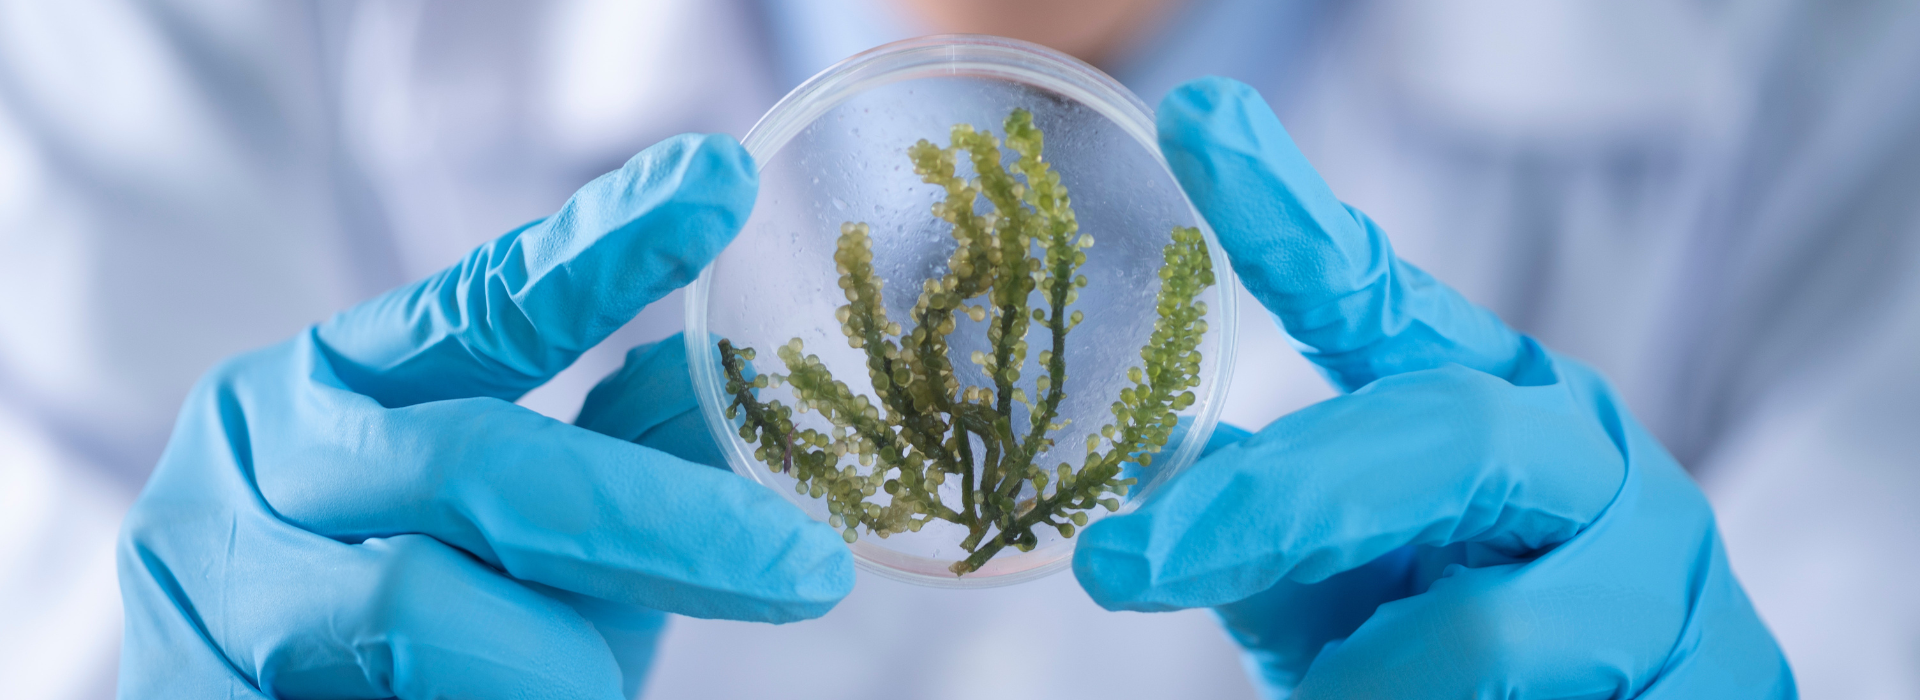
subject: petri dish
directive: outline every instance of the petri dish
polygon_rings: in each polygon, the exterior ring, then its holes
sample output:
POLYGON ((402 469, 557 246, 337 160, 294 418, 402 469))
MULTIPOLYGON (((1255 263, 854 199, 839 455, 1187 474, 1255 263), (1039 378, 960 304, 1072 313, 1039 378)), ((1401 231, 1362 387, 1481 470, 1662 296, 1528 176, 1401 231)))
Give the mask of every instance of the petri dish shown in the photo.
POLYGON ((1120 84, 1086 63, 1037 45, 1000 37, 946 34, 892 43, 852 57, 813 77, 778 102, 742 140, 761 170, 755 209, 737 238, 702 274, 686 296, 690 370, 705 420, 735 471, 769 487, 845 535, 860 568, 897 580, 939 587, 984 587, 1032 580, 1069 566, 1075 534, 1096 520, 1128 511, 1197 457, 1216 423, 1234 362, 1234 279, 1214 235, 1178 186, 1158 149, 1150 110, 1120 84))

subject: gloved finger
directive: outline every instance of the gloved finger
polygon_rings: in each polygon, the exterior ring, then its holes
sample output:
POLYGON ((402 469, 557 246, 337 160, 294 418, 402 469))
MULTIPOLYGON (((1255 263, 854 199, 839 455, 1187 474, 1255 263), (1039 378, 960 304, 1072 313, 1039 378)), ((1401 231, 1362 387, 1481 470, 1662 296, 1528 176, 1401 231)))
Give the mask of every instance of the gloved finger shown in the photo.
MULTIPOLYGON (((1407 595, 1382 604, 1349 635, 1322 648, 1299 681, 1295 698, 1508 698, 1645 697, 1650 684, 1661 677, 1678 685, 1695 670, 1669 660, 1687 657, 1700 641, 1682 633, 1691 617, 1700 616, 1696 624, 1728 625, 1706 634, 1741 638, 1740 622, 1717 617, 1700 599, 1703 591, 1728 585, 1731 576, 1688 576, 1701 551, 1688 537, 1656 543, 1616 536, 1638 525, 1623 522, 1617 507, 1570 542, 1531 562, 1480 566, 1450 564, 1435 575, 1416 576, 1407 595)), ((1627 509, 1654 504, 1631 498, 1627 509)), ((1770 677, 1757 672, 1741 686, 1770 677)), ((1764 692, 1741 697, 1767 697, 1764 692)), ((1716 546, 1710 556, 1721 558, 1716 546)))
POLYGON ((1283 579, 1272 587, 1249 598, 1216 607, 1214 611, 1228 633, 1243 649, 1249 669, 1268 688, 1292 688, 1297 686, 1313 661, 1330 644, 1349 637, 1381 604, 1412 594, 1415 547, 1396 550, 1363 566, 1308 585, 1283 579))
POLYGON ((1524 351, 1520 338, 1493 315, 1394 255, 1385 235, 1367 217, 1340 202, 1300 152, 1269 107, 1251 87, 1223 78, 1202 78, 1177 87, 1162 100, 1157 115, 1160 145, 1181 185, 1215 231, 1239 279, 1337 386, 1349 392, 1380 377, 1454 363, 1513 380, 1513 367, 1524 351))
MULTIPOLYGON (((1315 658, 1329 644, 1348 637, 1383 603, 1411 595, 1422 563, 1419 554, 1425 548, 1403 547, 1359 567, 1310 584, 1283 579, 1261 593, 1212 608, 1226 632, 1241 646, 1250 672, 1256 674, 1265 688, 1294 688, 1315 658)), ((1224 423, 1216 431, 1202 457, 1251 437, 1246 431, 1224 423)))
POLYGON ((1576 537, 1527 562, 1484 565, 1465 558, 1435 570, 1431 562, 1420 563, 1408 597, 1380 606, 1365 623, 1313 661, 1293 698, 1597 698, 1794 697, 1792 673, 1731 572, 1707 503, 1686 473, 1628 416, 1621 427, 1638 456, 1627 468, 1617 497, 1576 537))
POLYGON ((574 424, 608 436, 641 444, 696 463, 727 469, 727 463, 700 413, 687 362, 686 345, 682 334, 676 334, 664 340, 636 347, 629 351, 622 368, 601 381, 587 396, 574 424))
POLYGON ((667 623, 666 614, 650 608, 600 599, 530 582, 522 582, 527 587, 571 607, 588 622, 606 643, 619 667, 622 678, 621 693, 624 698, 637 698, 651 670, 660 637, 667 623))
POLYGON ((1355 568, 1403 546, 1471 542, 1500 555, 1523 555, 1568 539, 1602 511, 1620 485, 1624 467, 1619 451, 1564 383, 1524 388, 1470 369, 1455 366, 1395 376, 1281 418, 1254 437, 1216 453, 1178 475, 1136 511, 1091 525, 1076 544, 1074 572, 1096 602, 1110 609, 1160 610, 1221 605, 1267 590, 1283 579, 1309 584, 1355 568))
MULTIPOLYGON (((1629 591, 1613 591, 1607 606, 1596 606, 1586 597, 1596 591, 1566 590, 1523 575, 1524 564, 1475 568, 1455 566, 1424 593, 1383 604, 1351 636, 1322 650, 1300 681, 1293 697, 1301 700, 1345 698, 1636 698, 1666 649, 1646 645, 1616 646, 1623 639, 1662 640, 1670 646, 1678 629, 1641 629, 1636 637, 1620 636, 1621 627, 1647 623, 1640 606, 1650 601, 1629 591)), ((1585 581, 1581 588, 1594 587, 1602 578, 1585 581)))
MULTIPOLYGON (((225 661, 224 668, 198 668, 199 673, 239 674, 222 694, 251 695, 252 687, 272 698, 621 698, 620 671, 594 628, 565 605, 537 594, 426 536, 403 536, 349 545, 297 530, 257 510, 224 514, 200 511, 211 517, 140 521, 138 511, 128 524, 122 560, 128 598, 146 603, 130 609, 130 638, 179 646, 211 644, 225 661), (225 540, 219 548, 171 534, 195 527, 225 540)), ((131 679, 137 687, 182 689, 219 681, 201 676, 178 683, 152 678, 131 679)), ((164 673, 167 669, 148 667, 144 673, 164 673)))
POLYGON ((341 380, 390 407, 450 398, 485 397, 512 399, 547 380, 655 300, 688 283, 729 242, 746 220, 757 193, 757 173, 749 155, 729 137, 689 135, 668 139, 636 155, 620 169, 586 184, 555 214, 484 245, 447 270, 343 312, 320 326, 318 336, 341 380))
MULTIPOLYGON (((575 425, 688 460, 726 470, 727 465, 699 413, 688 370, 683 336, 677 334, 664 340, 635 347, 628 352, 624 365, 597 385, 586 397, 575 425)), ((660 634, 666 622, 664 614, 647 608, 584 596, 570 591, 532 584, 535 589, 572 606, 605 637, 623 671, 625 697, 636 697, 651 667, 660 634)))
POLYGON ((291 362, 307 371, 260 372, 255 381, 236 383, 234 390, 252 413, 263 407, 299 405, 303 420, 266 422, 254 427, 258 491, 285 519, 310 531, 347 541, 407 533, 429 534, 519 578, 599 598, 697 617, 782 622, 821 616, 850 591, 853 579, 850 554, 838 534, 765 488, 735 475, 560 422, 503 401, 487 398, 439 401, 391 409, 337 384, 310 344, 295 342, 287 350, 291 362))

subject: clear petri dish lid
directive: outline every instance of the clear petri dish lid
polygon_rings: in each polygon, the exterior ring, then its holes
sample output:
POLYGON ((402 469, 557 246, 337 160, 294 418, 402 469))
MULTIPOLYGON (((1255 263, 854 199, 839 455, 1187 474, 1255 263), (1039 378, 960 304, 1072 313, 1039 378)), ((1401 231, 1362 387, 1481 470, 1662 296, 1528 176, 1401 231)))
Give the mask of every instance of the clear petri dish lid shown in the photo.
POLYGON ((810 79, 776 104, 743 140, 760 167, 761 185, 753 213, 737 238, 700 277, 687 296, 688 356, 703 415, 734 470, 773 489, 846 536, 861 569, 933 587, 982 587, 1031 580, 1068 566, 1076 533, 1113 512, 1125 512, 1195 459, 1216 425, 1234 351, 1234 281, 1216 239, 1177 185, 1158 149, 1150 113, 1138 98, 1096 68, 1038 45, 997 37, 949 34, 894 43, 854 56, 810 79))

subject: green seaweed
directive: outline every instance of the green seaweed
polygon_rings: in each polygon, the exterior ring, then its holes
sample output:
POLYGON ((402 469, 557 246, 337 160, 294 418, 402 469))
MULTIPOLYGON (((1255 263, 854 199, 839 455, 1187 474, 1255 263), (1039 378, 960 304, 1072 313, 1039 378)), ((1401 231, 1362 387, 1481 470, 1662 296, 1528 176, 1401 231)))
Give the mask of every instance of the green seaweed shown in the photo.
POLYGON ((1027 552, 1039 542, 1033 530, 1043 525, 1071 538, 1094 507, 1115 511, 1136 479, 1122 476, 1125 463, 1149 465, 1174 432, 1178 412, 1195 403, 1207 305, 1196 297, 1215 281, 1205 243, 1197 228, 1175 228, 1164 250, 1154 329, 1111 407, 1112 421, 1088 437, 1086 455, 1077 467, 1063 461, 1050 471, 1035 460, 1055 444, 1050 436, 1070 422, 1057 416, 1068 387, 1065 340, 1084 315, 1070 309, 1089 280, 1077 272, 1095 241, 1080 230, 1062 179, 1042 158, 1043 135, 1024 108, 1004 120, 1005 145, 1018 157, 1003 167, 1000 139, 964 123, 953 126, 948 148, 922 140, 907 150, 917 175, 946 194, 932 213, 950 224, 955 246, 942 275, 924 281, 906 326, 889 319, 882 302, 883 281, 875 272, 868 224, 843 223, 834 258, 847 302, 836 317, 850 347, 863 350, 874 396, 852 392, 795 338, 775 349, 787 372, 744 376, 756 352, 718 341, 730 403, 725 412, 759 461, 796 479, 796 491, 828 501, 829 521, 852 544, 862 528, 879 537, 918 530, 933 518, 959 524, 969 533, 959 545, 969 554, 949 567, 958 576, 974 571, 1008 545, 1027 552), (971 386, 956 377, 949 355, 959 314, 984 323, 991 351, 972 354, 992 386, 971 386), (1029 351, 1027 338, 1036 323, 1046 329, 1050 347, 1039 351, 1034 397, 1017 385, 1029 351), (796 426, 794 412, 818 411, 833 427, 829 433, 796 426), (757 399, 757 388, 790 385, 796 405, 757 399), (942 502, 938 489, 950 479, 959 479, 957 503, 942 502), (955 174, 961 157, 969 158, 975 178, 955 174), (1024 425, 1016 425, 1015 403, 1026 407, 1024 425), (1031 309, 1035 289, 1044 303, 1031 309))

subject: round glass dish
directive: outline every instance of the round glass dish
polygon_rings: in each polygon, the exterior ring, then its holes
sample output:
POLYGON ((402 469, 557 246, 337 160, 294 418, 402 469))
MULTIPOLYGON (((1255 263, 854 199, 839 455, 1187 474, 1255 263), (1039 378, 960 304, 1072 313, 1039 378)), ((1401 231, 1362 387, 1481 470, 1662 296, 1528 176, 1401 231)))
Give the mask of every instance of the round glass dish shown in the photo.
POLYGON ((686 297, 688 357, 703 415, 734 470, 767 486, 847 535, 859 567, 887 577, 934 587, 982 587, 1027 581, 1067 567, 1077 530, 1113 512, 1124 512, 1196 458, 1217 423, 1234 351, 1234 280, 1215 238, 1178 186, 1160 153, 1148 108, 1120 84, 1083 62, 1030 43, 989 36, 933 36, 890 44, 859 54, 813 77, 776 104, 743 139, 761 169, 756 209, 734 242, 704 271, 686 297), (1067 202, 1045 197, 1055 176, 1067 202))

